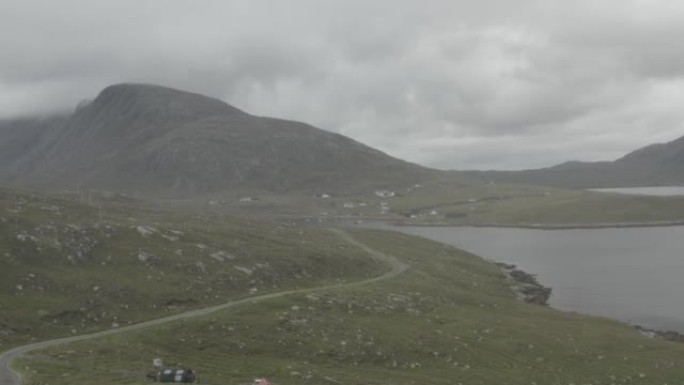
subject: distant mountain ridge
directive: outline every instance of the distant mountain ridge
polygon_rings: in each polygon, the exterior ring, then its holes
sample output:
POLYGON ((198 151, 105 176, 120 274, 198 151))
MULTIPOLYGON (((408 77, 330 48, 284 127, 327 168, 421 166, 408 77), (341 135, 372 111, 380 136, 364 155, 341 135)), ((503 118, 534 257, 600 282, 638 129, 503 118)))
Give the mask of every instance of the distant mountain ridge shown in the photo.
POLYGON ((0 184, 41 189, 100 189, 135 192, 157 196, 184 197, 240 189, 262 189, 272 191, 354 191, 405 186, 437 177, 569 187, 617 187, 684 184, 684 137, 668 143, 650 145, 610 162, 568 162, 548 168, 518 171, 479 171, 441 172, 397 159, 347 137, 322 130, 304 123, 252 115, 215 98, 161 86, 144 84, 118 84, 103 89, 93 101, 79 105, 73 113, 41 118, 0 121, 0 184))
POLYGON ((437 171, 399 160, 344 136, 319 129, 303 123, 251 115, 214 98, 161 86, 142 84, 118 84, 106 88, 91 102, 78 107, 73 114, 43 119, 29 119, 0 122, 0 181, 6 184, 47 189, 69 189, 84 188, 122 190, 173 196, 185 196, 241 188, 254 188, 278 191, 296 189, 352 189, 362 185, 385 186, 417 182, 437 171))
POLYGON ((684 184, 684 136, 667 143, 653 144, 631 152, 614 161, 594 162, 567 162, 548 168, 518 171, 468 171, 464 173, 474 178, 500 182, 545 185, 570 188, 611 187, 635 187, 659 185, 679 185, 684 184))

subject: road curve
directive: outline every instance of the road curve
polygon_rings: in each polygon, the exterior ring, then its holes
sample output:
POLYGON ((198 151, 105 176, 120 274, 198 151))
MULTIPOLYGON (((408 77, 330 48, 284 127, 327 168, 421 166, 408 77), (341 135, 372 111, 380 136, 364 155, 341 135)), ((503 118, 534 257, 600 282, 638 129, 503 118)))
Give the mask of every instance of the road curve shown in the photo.
POLYGON ((61 338, 39 342, 17 347, 0 354, 0 385, 22 385, 21 376, 11 369, 11 364, 14 359, 26 353, 36 350, 63 344, 91 339, 141 329, 174 321, 206 315, 222 310, 249 303, 253 303, 294 294, 348 287, 358 286, 390 278, 400 274, 407 270, 409 266, 392 256, 381 253, 356 240, 348 233, 340 229, 329 229, 346 241, 364 250, 377 260, 387 264, 391 267, 389 271, 379 276, 365 280, 347 283, 342 283, 326 286, 311 288, 290 290, 245 298, 206 308, 199 309, 135 324, 88 334, 61 338))

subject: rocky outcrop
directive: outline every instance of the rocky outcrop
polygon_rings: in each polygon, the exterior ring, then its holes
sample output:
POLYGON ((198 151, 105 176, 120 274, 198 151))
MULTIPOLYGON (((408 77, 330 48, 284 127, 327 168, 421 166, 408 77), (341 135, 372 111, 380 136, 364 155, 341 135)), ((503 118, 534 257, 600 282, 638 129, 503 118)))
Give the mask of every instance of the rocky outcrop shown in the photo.
POLYGON ((509 280, 513 281, 512 288, 517 298, 525 302, 540 305, 548 306, 548 302, 553 289, 545 287, 538 282, 535 275, 519 270, 516 265, 501 263, 496 263, 497 265, 509 280))
POLYGON ((673 342, 684 343, 684 334, 675 331, 667 330, 665 331, 647 328, 637 325, 634 327, 641 333, 646 336, 653 338, 661 338, 673 342))

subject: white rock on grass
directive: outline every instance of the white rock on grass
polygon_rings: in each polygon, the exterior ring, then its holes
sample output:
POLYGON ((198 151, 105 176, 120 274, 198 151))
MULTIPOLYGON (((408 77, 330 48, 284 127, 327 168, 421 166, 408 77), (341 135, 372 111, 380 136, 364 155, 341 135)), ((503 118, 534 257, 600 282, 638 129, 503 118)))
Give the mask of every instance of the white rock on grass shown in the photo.
POLYGON ((149 236, 157 232, 158 232, 158 230, 152 227, 148 226, 137 226, 136 229, 139 233, 141 235, 145 237, 149 236))
POLYGON ((201 261, 199 261, 195 263, 195 266, 197 270, 203 273, 206 272, 206 265, 201 261))
POLYGON ((235 259, 236 257, 224 251, 218 251, 211 254, 210 253, 210 257, 218 261, 222 262, 235 259))
POLYGON ((172 242, 175 242, 179 240, 179 237, 172 235, 162 234, 164 233, 160 234, 166 239, 172 242))
POLYGON ((244 273, 248 275, 252 275, 253 271, 250 269, 245 267, 239 266, 234 266, 235 269, 244 273))
POLYGON ((150 256, 149 254, 143 251, 139 251, 137 257, 139 261, 143 263, 147 262, 150 256))

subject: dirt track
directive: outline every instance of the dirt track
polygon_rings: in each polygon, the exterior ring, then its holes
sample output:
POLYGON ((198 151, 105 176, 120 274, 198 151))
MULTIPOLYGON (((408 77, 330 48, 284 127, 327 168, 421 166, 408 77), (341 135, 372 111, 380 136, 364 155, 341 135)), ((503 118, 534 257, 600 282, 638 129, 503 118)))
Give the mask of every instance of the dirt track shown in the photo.
POLYGON ((291 290, 246 298, 229 302, 211 307, 191 311, 136 324, 89 334, 68 337, 33 343, 15 348, 0 354, 0 385, 22 385, 21 376, 10 368, 12 360, 26 353, 36 350, 63 344, 91 339, 145 328, 173 321, 206 315, 222 310, 245 304, 252 303, 294 294, 362 285, 390 278, 402 273, 407 270, 409 266, 392 256, 386 255, 371 248, 357 241, 348 233, 340 229, 330 229, 336 234, 350 243, 366 251, 374 258, 390 265, 391 269, 387 272, 377 277, 361 281, 312 288, 291 290))

